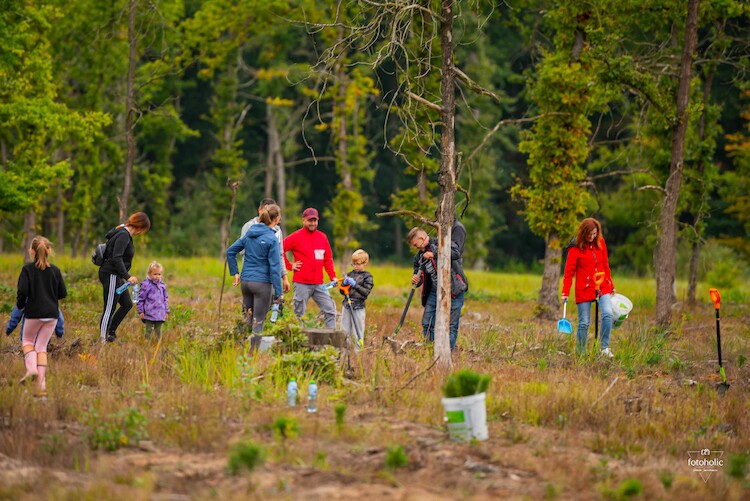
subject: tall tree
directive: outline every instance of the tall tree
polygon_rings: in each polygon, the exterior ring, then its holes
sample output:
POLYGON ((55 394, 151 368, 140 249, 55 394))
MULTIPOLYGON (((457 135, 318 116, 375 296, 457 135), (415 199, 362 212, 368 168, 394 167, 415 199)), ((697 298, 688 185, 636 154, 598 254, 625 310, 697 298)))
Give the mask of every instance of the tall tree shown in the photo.
POLYGON ((572 9, 570 4, 562 2, 549 15, 555 22, 555 49, 543 52, 543 59, 537 69, 531 95, 542 116, 536 121, 529 132, 523 134, 519 150, 528 154, 530 185, 519 183, 510 192, 525 202, 525 215, 530 229, 545 240, 544 272, 537 304, 537 315, 553 318, 559 306, 558 293, 562 248, 585 213, 590 194, 581 186, 586 177, 586 162, 590 149, 591 124, 589 116, 605 109, 612 95, 598 77, 601 67, 592 51, 592 42, 587 39, 587 33, 602 33, 596 16, 591 14, 588 3, 572 9))
POLYGON ((683 176, 685 140, 689 117, 688 110, 693 61, 698 37, 699 0, 688 0, 682 57, 680 67, 673 128, 671 142, 670 173, 664 188, 664 196, 661 209, 659 236, 655 254, 656 290, 656 319, 658 324, 665 326, 671 321, 672 307, 676 301, 676 264, 677 242, 676 210, 683 176))
MULTIPOLYGON (((13 212, 26 212, 25 229, 29 238, 36 230, 36 212, 48 194, 57 192, 58 187, 66 187, 73 172, 68 154, 60 154, 61 147, 71 140, 85 145, 100 134, 101 128, 109 121, 106 116, 98 112, 79 113, 68 108, 58 98, 57 82, 52 72, 50 30, 58 13, 51 5, 38 6, 19 1, 7 2, 0 16, 0 47, 2 74, 0 81, 0 141, 3 153, 0 174, 0 211, 13 212)), ((23 246, 25 253, 29 247, 27 241, 23 246)))

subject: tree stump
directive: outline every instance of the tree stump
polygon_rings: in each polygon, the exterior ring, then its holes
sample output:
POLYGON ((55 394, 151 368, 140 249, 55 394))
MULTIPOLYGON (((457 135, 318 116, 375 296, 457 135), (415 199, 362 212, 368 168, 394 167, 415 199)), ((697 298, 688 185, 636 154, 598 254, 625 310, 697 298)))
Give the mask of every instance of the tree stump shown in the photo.
POLYGON ((329 345, 344 351, 346 344, 346 333, 340 330, 320 328, 303 328, 302 332, 308 336, 308 348, 313 349, 329 345))

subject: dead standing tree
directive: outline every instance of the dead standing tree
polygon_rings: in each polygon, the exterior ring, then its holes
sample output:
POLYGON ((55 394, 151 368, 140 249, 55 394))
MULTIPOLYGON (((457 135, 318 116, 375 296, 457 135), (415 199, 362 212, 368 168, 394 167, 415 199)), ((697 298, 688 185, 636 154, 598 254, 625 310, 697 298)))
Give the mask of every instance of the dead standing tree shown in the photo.
MULTIPOLYGON (((455 0, 386 2, 372 1, 359 5, 368 12, 361 12, 358 19, 366 19, 367 23, 347 25, 338 14, 347 8, 346 0, 340 0, 335 7, 337 23, 309 25, 313 32, 334 28, 344 34, 321 57, 319 68, 325 75, 331 75, 341 52, 355 50, 370 56, 366 62, 374 68, 387 61, 395 65, 399 84, 391 103, 397 108, 404 127, 413 138, 433 137, 435 129, 440 131, 440 144, 429 144, 438 149, 440 157, 439 181, 440 195, 434 220, 417 214, 410 216, 438 229, 438 273, 434 355, 440 368, 451 369, 452 363, 449 340, 451 299, 450 290, 451 228, 454 220, 457 179, 455 124, 457 83, 462 82, 469 90, 500 100, 492 92, 479 86, 454 64, 454 9, 459 2, 455 0), (437 74, 440 84, 440 104, 433 102, 424 82, 437 74), (439 114, 439 121, 422 123, 416 119, 416 107, 424 107, 439 114), (440 67, 433 66, 432 60, 440 53, 440 67), (419 40, 418 44, 410 43, 415 37, 419 40)), ((407 215, 408 211, 397 210, 383 215, 407 215)))

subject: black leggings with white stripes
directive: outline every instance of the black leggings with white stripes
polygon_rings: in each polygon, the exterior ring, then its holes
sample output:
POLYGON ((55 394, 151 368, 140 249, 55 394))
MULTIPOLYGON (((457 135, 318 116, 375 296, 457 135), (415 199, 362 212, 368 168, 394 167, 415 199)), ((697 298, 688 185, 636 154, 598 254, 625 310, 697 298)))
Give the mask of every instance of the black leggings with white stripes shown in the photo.
POLYGON ((105 342, 108 335, 114 333, 127 314, 133 307, 131 296, 127 291, 119 295, 115 292, 117 288, 125 283, 124 279, 119 278, 115 275, 107 273, 103 273, 99 271, 99 279, 103 286, 104 311, 100 321, 100 335, 102 342, 105 342), (119 303, 119 308, 116 307, 119 303))

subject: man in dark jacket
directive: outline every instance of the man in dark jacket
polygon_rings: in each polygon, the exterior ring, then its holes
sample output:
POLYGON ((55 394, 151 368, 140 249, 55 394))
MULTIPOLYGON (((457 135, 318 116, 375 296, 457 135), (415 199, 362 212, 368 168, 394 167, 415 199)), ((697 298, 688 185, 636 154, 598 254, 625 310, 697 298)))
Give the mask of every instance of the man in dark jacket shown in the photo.
MULTIPOLYGON (((423 334, 426 340, 434 341, 434 329, 437 300, 437 258, 438 242, 436 238, 430 238, 425 231, 420 228, 416 227, 411 229, 407 236, 408 243, 417 250, 414 259, 414 270, 412 281, 414 285, 422 284, 422 303, 425 308, 422 319, 423 334)), ((453 351, 456 345, 461 312, 464 302, 465 293, 468 289, 468 282, 462 267, 462 257, 466 236, 465 226, 455 218, 451 231, 451 301, 450 324, 450 346, 453 351)))

